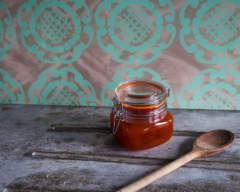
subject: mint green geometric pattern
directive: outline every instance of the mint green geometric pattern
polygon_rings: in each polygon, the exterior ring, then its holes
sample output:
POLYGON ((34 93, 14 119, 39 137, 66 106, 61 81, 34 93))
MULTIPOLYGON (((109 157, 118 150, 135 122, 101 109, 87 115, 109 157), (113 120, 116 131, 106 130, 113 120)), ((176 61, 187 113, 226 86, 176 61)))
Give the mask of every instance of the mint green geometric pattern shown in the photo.
POLYGON ((58 10, 46 10, 44 13, 43 17, 40 20, 40 22, 37 28, 38 30, 42 30, 42 35, 45 36, 46 40, 52 41, 51 42, 51 44, 56 44, 60 43, 66 39, 67 39, 67 36, 71 34, 73 30, 71 23, 67 22, 69 21, 65 19, 64 14, 63 14, 58 10))
POLYGON ((150 19, 152 19, 146 15, 143 10, 138 8, 134 8, 130 9, 131 8, 126 8, 126 12, 122 15, 123 18, 121 19, 119 23, 114 23, 114 27, 116 31, 118 29, 120 30, 122 35, 126 38, 126 42, 130 44, 132 43, 135 44, 141 43, 143 41, 147 38, 147 34, 150 33, 151 33, 151 28, 153 28, 153 25, 150 19))
POLYGON ((240 73, 230 68, 219 71, 212 69, 207 69, 202 71, 194 77, 193 81, 182 88, 178 96, 178 101, 181 108, 189 108, 212 109, 217 109, 240 110, 240 89, 239 91, 240 83, 240 73), (234 79, 233 83, 228 79, 234 79))
POLYGON ((7 104, 24 104, 25 102, 25 94, 23 89, 20 83, 11 77, 11 75, 6 71, 2 69, 0 69, 0 103, 7 104))
POLYGON ((113 76, 112 81, 105 85, 101 92, 101 100, 103 105, 106 106, 111 106, 112 104, 111 100, 115 89, 119 84, 125 81, 134 80, 145 80, 147 79, 153 81, 158 82, 162 84, 167 88, 169 89, 170 94, 168 98, 168 104, 169 108, 172 108, 172 102, 174 101, 174 97, 172 89, 168 83, 166 81, 162 80, 161 76, 156 72, 150 68, 143 67, 138 69, 126 68, 118 72, 113 76), (150 76, 151 78, 148 77, 150 76))
POLYGON ((48 99, 47 102, 47 104, 52 105, 68 105, 79 106, 81 105, 78 98, 72 93, 71 94, 71 89, 67 87, 60 88, 58 87, 48 99))
POLYGON ((16 39, 16 34, 14 29, 12 26, 12 18, 8 8, 4 3, 0 1, 0 61, 2 61, 5 57, 7 53, 7 51, 11 49, 16 39))
POLYGON ((180 16, 180 20, 182 27, 180 34, 180 42, 184 49, 188 52, 194 55, 196 60, 201 63, 210 64, 216 64, 220 63, 225 64, 233 64, 240 61, 240 51, 239 47, 240 41, 240 1, 230 0, 190 0, 185 3, 181 9, 180 16), (195 15, 187 18, 186 13, 194 11, 195 15), (228 56, 229 53, 231 57, 228 56))
POLYGON ((95 21, 98 27, 97 34, 97 40, 100 47, 107 53, 111 53, 114 60, 121 63, 137 63, 146 64, 154 61, 161 55, 162 51, 170 46, 174 39, 176 34, 175 26, 171 23, 174 21, 175 14, 171 0, 159 0, 157 6, 150 0, 140 0, 142 1, 134 0, 129 1, 107 0, 103 0, 98 6, 95 13, 95 21), (164 16, 161 15, 160 9, 170 9, 169 13, 164 16), (164 38, 160 38, 163 34, 164 38))
POLYGON ((30 0, 20 6, 17 17, 19 25, 21 29, 20 37, 23 45, 29 52, 37 56, 39 60, 45 63, 55 63, 70 64, 78 59, 81 55, 83 50, 85 50, 89 46, 92 41, 94 32, 91 26, 90 28, 91 16, 89 9, 84 1, 85 0, 66 0, 62 1, 54 0, 44 0, 38 1, 34 0, 30 0), (83 14, 79 15, 80 9, 83 14), (28 14, 28 17, 24 16, 28 14))
POLYGON ((0 93, 0 103, 6 104, 10 104, 11 103, 9 99, 8 98, 8 97, 5 92, 1 90, 0 93))
POLYGON ((200 26, 203 30, 207 30, 205 32, 209 39, 210 39, 215 43, 226 43, 232 39, 237 34, 239 29, 240 29, 240 23, 239 18, 236 17, 236 11, 229 5, 225 6, 217 7, 213 10, 210 13, 211 16, 206 19, 208 20, 201 20, 200 26))
POLYGON ((92 85, 86 80, 84 80, 82 75, 78 72, 72 68, 65 67, 60 69, 53 68, 49 68, 42 72, 39 76, 37 81, 32 84, 29 90, 28 95, 30 100, 32 104, 54 105, 58 105, 89 106, 96 106, 96 94, 94 89, 92 85))

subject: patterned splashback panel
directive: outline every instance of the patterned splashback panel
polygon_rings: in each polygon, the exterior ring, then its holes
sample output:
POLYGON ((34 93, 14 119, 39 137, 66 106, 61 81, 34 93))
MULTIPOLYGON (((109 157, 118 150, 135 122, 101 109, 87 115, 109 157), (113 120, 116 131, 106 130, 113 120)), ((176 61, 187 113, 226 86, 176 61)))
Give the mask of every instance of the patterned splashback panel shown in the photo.
POLYGON ((134 79, 158 81, 170 89, 170 95, 167 102, 170 108, 210 109, 221 109, 240 110, 240 1, 236 0, 10 0, 0 0, 0 103, 9 104, 71 105, 76 106, 110 106, 113 92, 116 86, 121 82, 134 79))

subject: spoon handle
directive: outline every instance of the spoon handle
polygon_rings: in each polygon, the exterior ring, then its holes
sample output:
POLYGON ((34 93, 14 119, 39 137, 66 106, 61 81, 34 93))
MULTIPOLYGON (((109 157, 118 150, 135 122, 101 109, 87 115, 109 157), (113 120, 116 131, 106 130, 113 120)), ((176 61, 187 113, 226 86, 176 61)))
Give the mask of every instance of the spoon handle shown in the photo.
POLYGON ((135 192, 150 184, 163 176, 168 174, 178 168, 189 162, 194 159, 198 158, 200 156, 200 152, 198 151, 192 151, 172 162, 159 169, 148 175, 138 180, 133 183, 126 186, 117 191, 118 192, 135 192))

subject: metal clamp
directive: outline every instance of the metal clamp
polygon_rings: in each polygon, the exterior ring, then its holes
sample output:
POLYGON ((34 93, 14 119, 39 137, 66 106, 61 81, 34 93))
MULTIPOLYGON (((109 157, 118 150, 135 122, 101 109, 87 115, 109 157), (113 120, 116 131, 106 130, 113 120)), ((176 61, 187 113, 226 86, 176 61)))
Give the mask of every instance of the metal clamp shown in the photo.
POLYGON ((113 122, 113 134, 114 136, 117 132, 119 127, 120 121, 123 121, 123 106, 121 102, 117 102, 115 98, 112 99, 113 103, 113 113, 114 117, 113 122), (116 122, 117 117, 119 117, 119 119, 117 123, 116 122))

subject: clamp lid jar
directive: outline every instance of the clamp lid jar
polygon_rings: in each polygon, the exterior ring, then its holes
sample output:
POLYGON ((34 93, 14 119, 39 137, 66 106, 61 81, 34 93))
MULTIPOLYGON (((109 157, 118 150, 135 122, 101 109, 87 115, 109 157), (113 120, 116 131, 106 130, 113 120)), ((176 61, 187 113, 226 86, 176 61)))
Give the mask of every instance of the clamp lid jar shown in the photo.
POLYGON ((172 134, 173 124, 173 117, 167 109, 167 98, 169 94, 169 90, 164 87, 163 85, 156 82, 150 81, 129 81, 121 84, 117 86, 114 93, 113 102, 113 108, 110 116, 111 122, 111 129, 113 134, 121 144, 130 149, 139 150, 149 148, 160 144, 166 142, 170 138, 172 134))

